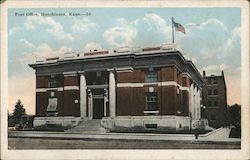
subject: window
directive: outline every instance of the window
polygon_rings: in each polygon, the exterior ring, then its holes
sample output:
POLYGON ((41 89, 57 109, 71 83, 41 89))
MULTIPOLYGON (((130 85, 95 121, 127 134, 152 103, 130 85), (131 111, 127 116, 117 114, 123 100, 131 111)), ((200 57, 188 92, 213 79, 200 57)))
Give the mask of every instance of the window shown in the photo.
POLYGON ((48 100, 48 104, 47 108, 46 112, 47 110, 47 115, 50 116, 56 116, 57 114, 57 98, 49 98, 48 100))
POLYGON ((215 77, 213 80, 213 84, 217 84, 217 79, 215 77))
POLYGON ((155 92, 151 92, 153 93, 147 93, 146 98, 146 110, 153 111, 158 110, 157 107, 157 93, 155 92))
POLYGON ((218 95, 218 90, 216 89, 214 89, 214 95, 218 95))
POLYGON ((211 93, 211 89, 208 89, 208 95, 209 95, 213 94, 211 93))
POLYGON ((209 77, 208 82, 208 84, 211 84, 211 79, 209 77))
POLYGON ((157 82, 157 70, 156 72, 153 68, 149 68, 149 69, 146 76, 146 82, 149 83, 157 82))
POLYGON ((208 106, 212 106, 212 101, 208 101, 208 106))
POLYGON ((218 106, 218 101, 214 101, 214 106, 218 106))
POLYGON ((58 87, 58 83, 55 77, 54 76, 51 76, 50 80, 49 78, 49 82, 48 87, 50 88, 54 88, 58 87))

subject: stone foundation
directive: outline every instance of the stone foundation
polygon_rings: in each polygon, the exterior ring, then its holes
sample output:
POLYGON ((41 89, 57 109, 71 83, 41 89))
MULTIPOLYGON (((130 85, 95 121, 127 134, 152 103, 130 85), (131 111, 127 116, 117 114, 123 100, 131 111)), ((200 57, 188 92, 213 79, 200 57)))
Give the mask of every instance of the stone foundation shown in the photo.
POLYGON ((101 123, 102 127, 103 127, 108 130, 113 131, 117 130, 121 131, 126 130, 148 130, 152 129, 157 130, 168 130, 177 131, 186 130, 190 129, 190 117, 176 116, 119 116, 114 118, 106 117, 102 118, 101 123))
POLYGON ((35 129, 38 130, 51 130, 49 129, 56 130, 61 130, 68 129, 74 127, 78 125, 81 119, 80 117, 66 116, 68 117, 35 117, 33 124, 35 129))

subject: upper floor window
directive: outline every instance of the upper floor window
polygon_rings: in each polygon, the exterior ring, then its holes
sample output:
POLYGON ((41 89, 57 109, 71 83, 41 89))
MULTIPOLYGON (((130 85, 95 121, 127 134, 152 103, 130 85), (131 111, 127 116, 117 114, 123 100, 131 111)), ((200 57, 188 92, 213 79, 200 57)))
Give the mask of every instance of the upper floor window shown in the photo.
POLYGON ((208 78, 208 84, 211 84, 211 80, 212 79, 208 78))
POLYGON ((212 106, 212 101, 208 101, 208 106, 212 106))
POLYGON ((54 75, 52 75, 49 80, 48 86, 49 88, 53 88, 58 87, 58 82, 54 75))
POLYGON ((146 77, 146 83, 150 83, 157 82, 157 71, 154 70, 154 68, 149 68, 148 72, 145 74, 147 74, 146 77))
POLYGON ((218 106, 218 101, 214 101, 214 106, 218 106))
POLYGON ((208 95, 211 95, 212 94, 211 89, 208 89, 208 95))
POLYGON ((213 84, 217 84, 218 83, 216 78, 213 79, 213 84))
POLYGON ((214 89, 214 95, 218 95, 218 90, 216 89, 214 89))
POLYGON ((146 98, 146 110, 148 110, 153 111, 158 110, 157 105, 157 93, 155 92, 151 92, 153 93, 147 93, 146 98))

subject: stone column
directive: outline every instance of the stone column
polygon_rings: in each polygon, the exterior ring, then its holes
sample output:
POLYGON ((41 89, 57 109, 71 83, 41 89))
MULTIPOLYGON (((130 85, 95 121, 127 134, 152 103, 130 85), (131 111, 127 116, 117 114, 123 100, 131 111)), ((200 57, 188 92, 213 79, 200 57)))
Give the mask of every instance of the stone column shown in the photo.
POLYGON ((198 102, 197 115, 197 119, 200 119, 201 117, 201 89, 198 88, 198 102))
POLYGON ((91 90, 88 90, 88 119, 91 120, 93 119, 93 98, 91 90))
MULTIPOLYGON (((189 90, 189 113, 191 113, 192 118, 193 116, 193 104, 194 106, 193 101, 193 83, 192 83, 189 90)), ((189 115, 190 117, 190 114, 189 115)))
POLYGON ((194 110, 193 108, 194 114, 194 119, 197 119, 197 106, 198 108, 197 101, 198 96, 197 91, 197 85, 194 89, 194 110))
POLYGON ((80 77, 80 114, 81 118, 86 118, 86 114, 87 106, 86 102, 87 100, 86 87, 87 89, 86 84, 86 79, 84 74, 81 74, 80 77))
POLYGON ((106 105, 108 101, 108 89, 104 89, 104 93, 105 91, 104 96, 104 117, 108 116, 107 115, 107 105, 106 105))
POLYGON ((116 93, 115 78, 114 71, 110 71, 109 74, 109 103, 110 117, 115 117, 116 115, 116 93))

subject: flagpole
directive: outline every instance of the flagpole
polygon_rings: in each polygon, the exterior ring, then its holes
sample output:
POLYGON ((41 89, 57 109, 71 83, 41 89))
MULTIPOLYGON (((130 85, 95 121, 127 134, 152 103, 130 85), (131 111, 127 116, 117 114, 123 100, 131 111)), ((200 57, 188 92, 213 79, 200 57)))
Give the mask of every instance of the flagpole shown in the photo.
POLYGON ((173 22, 174 24, 173 18, 172 16, 172 43, 174 43, 174 25, 173 22))

